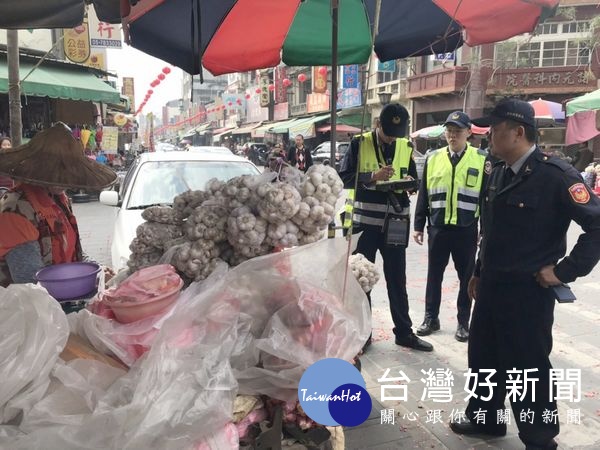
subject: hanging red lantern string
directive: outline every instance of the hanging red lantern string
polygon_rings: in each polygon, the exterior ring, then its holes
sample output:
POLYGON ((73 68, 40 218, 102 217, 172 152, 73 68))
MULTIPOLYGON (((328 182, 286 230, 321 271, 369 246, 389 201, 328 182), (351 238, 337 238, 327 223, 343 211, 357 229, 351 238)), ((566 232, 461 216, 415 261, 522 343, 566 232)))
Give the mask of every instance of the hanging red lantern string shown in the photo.
POLYGON ((298 81, 302 83, 306 81, 307 77, 305 74, 302 73, 298 75, 298 81))
POLYGON ((275 86, 273 84, 269 84, 268 86, 268 90, 272 92, 275 90, 275 86))
POLYGON ((318 73, 321 75, 326 75, 328 70, 327 71, 327 67, 323 66, 318 69, 318 73))
POLYGON ((250 94, 246 94, 245 97, 246 99, 250 99, 251 97, 251 95, 250 94))
POLYGON ((285 77, 282 81, 282 83, 284 87, 288 87, 292 84, 290 79, 286 78, 285 77))
POLYGON ((165 75, 161 73, 156 77, 160 80, 164 80, 165 79, 165 75))
POLYGON ((165 75, 170 73, 171 71, 172 70, 168 67, 164 67, 162 70, 162 71, 165 75))
POLYGON ((262 89, 260 88, 256 88, 255 92, 256 94, 260 94, 262 91, 262 89))

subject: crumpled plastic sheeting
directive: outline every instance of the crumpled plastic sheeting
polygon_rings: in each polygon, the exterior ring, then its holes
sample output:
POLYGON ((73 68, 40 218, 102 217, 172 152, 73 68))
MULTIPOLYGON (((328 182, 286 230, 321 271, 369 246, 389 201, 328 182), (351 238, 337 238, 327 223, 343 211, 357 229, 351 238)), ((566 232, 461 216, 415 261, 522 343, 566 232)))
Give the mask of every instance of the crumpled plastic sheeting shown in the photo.
POLYGON ((75 361, 57 366, 54 374, 60 384, 42 400, 42 405, 24 418, 20 425, 21 434, 15 436, 14 427, 0 427, 0 447, 18 450, 53 449, 123 449, 158 448, 168 450, 178 450, 192 448, 207 439, 215 440, 214 432, 224 427, 231 419, 237 384, 229 364, 229 356, 238 337, 238 330, 249 330, 249 323, 242 323, 227 305, 209 305, 212 297, 204 295, 214 290, 205 282, 201 288, 199 284, 193 285, 181 296, 187 295, 160 331, 151 350, 131 368, 129 372, 111 383, 115 369, 108 366, 101 373, 85 366, 101 364, 93 361, 75 361), (109 384, 108 388, 103 392, 103 387, 109 384), (95 385, 93 389, 87 383, 95 385))
POLYGON ((357 354, 370 332, 370 315, 366 296, 352 275, 348 277, 345 301, 341 302, 347 243, 344 239, 329 239, 287 251, 250 260, 228 271, 226 267, 219 267, 203 283, 194 283, 183 292, 171 316, 164 322, 149 351, 132 366, 129 372, 111 383, 117 375, 113 370, 105 373, 85 365, 99 362, 74 361, 56 366, 54 373, 57 382, 37 407, 23 417, 19 431, 12 427, 0 427, 0 448, 19 450, 54 449, 75 450, 160 448, 165 450, 237 448, 237 429, 231 427, 234 398, 238 393, 263 394, 285 400, 296 398, 298 382, 305 368, 320 358, 335 357, 349 360, 357 354))
POLYGON ((13 419, 22 411, 26 412, 42 398, 50 382, 50 373, 65 345, 68 338, 69 330, 65 315, 60 306, 44 289, 30 284, 14 284, 6 288, 0 288, 0 423, 6 423, 13 419))

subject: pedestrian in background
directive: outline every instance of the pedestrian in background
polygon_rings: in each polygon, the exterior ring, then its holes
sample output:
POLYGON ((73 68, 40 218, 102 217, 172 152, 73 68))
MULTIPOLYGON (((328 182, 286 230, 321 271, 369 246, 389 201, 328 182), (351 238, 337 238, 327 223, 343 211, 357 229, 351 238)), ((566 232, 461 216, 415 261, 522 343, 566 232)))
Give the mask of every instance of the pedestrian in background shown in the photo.
POLYGON ((456 434, 506 435, 506 424, 498 421, 505 408, 508 371, 516 371, 514 377, 536 379, 534 393, 531 384, 517 395, 509 395, 515 421, 519 430, 519 437, 528 449, 557 449, 554 438, 559 432, 558 421, 544 419, 545 415, 558 413, 555 399, 556 387, 549 375, 552 368, 549 358, 552 347, 552 332, 555 298, 559 298, 561 285, 588 274, 600 260, 600 200, 585 186, 576 170, 563 160, 543 154, 535 143, 537 137, 533 107, 529 103, 515 99, 506 99, 497 104, 488 117, 472 121, 476 126, 491 126, 492 151, 499 160, 493 168, 481 196, 482 241, 474 275, 469 284, 469 293, 475 300, 468 347, 468 365, 474 377, 469 384, 474 389, 466 410, 467 422, 453 421, 449 425, 456 434), (566 258, 566 233, 573 219, 584 231, 566 258))
POLYGON ((471 133, 471 122, 468 115, 459 110, 450 114, 445 123, 445 135, 448 146, 438 149, 429 155, 425 163, 416 206, 413 237, 417 244, 422 245, 425 226, 427 222, 428 246, 428 269, 425 299, 426 305, 424 321, 417 330, 418 336, 426 336, 440 329, 439 315, 441 299, 443 276, 451 255, 459 278, 460 286, 457 301, 457 326, 455 337, 458 341, 464 342, 468 340, 471 303, 468 293, 468 284, 473 272, 477 247, 479 209, 478 204, 484 176, 484 168, 486 153, 471 146, 467 141, 471 133))
POLYGON ((298 168, 298 170, 305 172, 307 171, 309 167, 313 165, 312 155, 310 149, 307 148, 304 143, 304 137, 299 133, 295 138, 295 145, 290 148, 287 155, 287 160, 290 165, 298 168))
MULTIPOLYGON (((381 253, 388 295, 390 311, 395 326, 393 330, 397 345, 423 351, 433 351, 433 346, 417 337, 412 330, 406 284, 406 248, 408 244, 410 231, 410 202, 407 192, 399 189, 387 192, 375 190, 376 184, 384 182, 417 179, 416 164, 412 157, 412 147, 405 137, 409 118, 408 112, 401 104, 388 104, 382 109, 377 127, 373 130, 353 138, 341 164, 340 173, 345 188, 350 190, 344 217, 344 227, 356 232, 362 232, 357 244, 356 253, 362 254, 371 262, 375 262, 377 251, 381 253), (354 193, 355 182, 358 188, 354 193)), ((365 344, 365 349, 372 342, 370 337, 365 344)), ((372 297, 368 292, 369 305, 372 297)))

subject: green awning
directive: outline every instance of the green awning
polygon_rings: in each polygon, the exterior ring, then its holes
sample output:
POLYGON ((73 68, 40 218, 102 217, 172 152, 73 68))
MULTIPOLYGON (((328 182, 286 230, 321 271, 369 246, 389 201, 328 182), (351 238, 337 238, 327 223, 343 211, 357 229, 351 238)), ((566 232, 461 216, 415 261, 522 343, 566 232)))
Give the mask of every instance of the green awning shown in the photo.
POLYGON ((267 129, 267 131, 271 133, 282 134, 287 133, 291 124, 303 120, 301 119, 293 118, 295 119, 291 119, 283 121, 278 122, 274 124, 272 124, 271 128, 267 129))
POLYGON ((330 113, 316 116, 300 119, 294 123, 289 125, 289 131, 290 137, 292 136, 301 135, 305 138, 311 138, 316 136, 315 129, 315 123, 328 119, 330 117, 330 113))
POLYGON ((369 113, 365 115, 364 119, 365 123, 363 125, 363 113, 357 114, 350 114, 342 116, 338 115, 337 122, 338 124, 342 124, 351 126, 359 128, 370 129, 370 117, 371 117, 369 113))
MULTIPOLYGON (((121 93, 97 77, 88 68, 72 65, 52 65, 43 63, 35 69, 21 85, 21 94, 38 97, 45 97, 119 104, 121 93)), ((8 69, 6 59, 0 62, 0 93, 8 93, 8 69)), ((21 62, 20 67, 20 78, 23 79, 35 65, 28 62, 21 62)))
POLYGON ((566 108, 567 116, 570 116, 576 113, 581 111, 598 110, 600 109, 600 88, 598 90, 588 93, 572 100, 566 103, 566 108))

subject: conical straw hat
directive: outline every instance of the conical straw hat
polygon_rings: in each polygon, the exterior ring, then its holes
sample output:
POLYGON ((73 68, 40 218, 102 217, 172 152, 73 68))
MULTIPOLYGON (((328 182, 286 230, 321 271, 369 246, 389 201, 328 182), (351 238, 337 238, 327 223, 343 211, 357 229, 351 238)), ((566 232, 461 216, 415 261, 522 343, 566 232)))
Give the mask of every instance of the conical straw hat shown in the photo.
POLYGON ((69 128, 63 122, 59 122, 52 127, 37 134, 26 144, 0 152, 0 173, 8 176, 17 181, 21 181, 36 185, 84 189, 102 189, 111 185, 116 181, 117 175, 108 167, 92 160, 85 156, 81 143, 74 138, 69 128))

